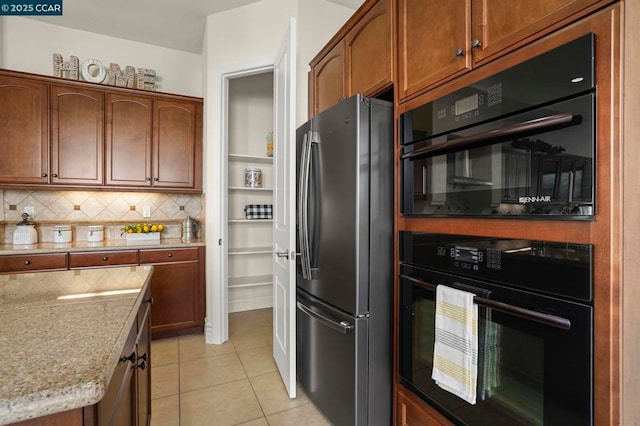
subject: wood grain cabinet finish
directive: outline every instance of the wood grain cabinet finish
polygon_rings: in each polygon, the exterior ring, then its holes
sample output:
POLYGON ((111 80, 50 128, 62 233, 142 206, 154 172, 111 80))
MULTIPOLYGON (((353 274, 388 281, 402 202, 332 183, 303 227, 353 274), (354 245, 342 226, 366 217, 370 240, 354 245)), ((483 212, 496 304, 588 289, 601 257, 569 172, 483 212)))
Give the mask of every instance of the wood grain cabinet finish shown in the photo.
POLYGON ((104 127, 104 93, 100 91, 63 86, 51 86, 51 176, 50 183, 57 184, 98 185, 103 184, 103 161, 104 145, 103 141, 104 127))
POLYGON ((195 175, 195 162, 197 142, 197 109, 195 104, 188 102, 157 100, 154 102, 153 121, 153 138, 152 161, 153 170, 152 185, 156 187, 181 187, 190 188, 194 187, 195 175))
POLYGON ((112 251, 90 252, 75 252, 69 253, 69 268, 72 269, 77 268, 98 267, 115 266, 138 265, 138 254, 137 250, 129 250, 127 251, 112 251))
POLYGON ((67 269, 67 253, 54 253, 50 254, 37 254, 0 256, 0 273, 7 273, 28 272, 44 270, 62 270, 67 269))
POLYGON ((310 75, 312 79, 311 86, 313 91, 312 96, 312 115, 315 115, 331 106, 335 104, 346 96, 345 81, 345 67, 344 63, 345 55, 345 41, 343 39, 316 63, 311 64, 312 69, 310 75))
POLYGON ((392 24, 392 16, 390 4, 390 0, 378 0, 354 26, 347 34, 345 38, 346 50, 346 88, 347 96, 352 96, 358 93, 370 96, 393 83, 392 24))
POLYGON ((454 2, 445 0, 398 0, 398 27, 397 31, 398 45, 398 72, 397 87, 400 101, 450 80, 472 69, 507 53, 582 17, 609 2, 601 0, 558 0, 540 1, 518 0, 505 2, 480 0, 463 0, 454 2))
POLYGON ((151 162, 152 140, 152 127, 153 103, 152 98, 119 94, 107 94, 106 99, 106 185, 145 187, 151 186, 152 180, 151 162))
POLYGON ((433 408, 430 407, 411 392, 398 385, 396 415, 396 426, 452 426, 453 424, 433 408))
POLYGON ((173 335, 185 334, 202 330, 204 325, 204 262, 201 258, 204 249, 192 248, 176 249, 140 250, 140 264, 151 264, 155 267, 151 283, 151 294, 154 300, 151 327, 153 337, 165 337, 173 335))
POLYGON ((48 116, 48 86, 42 82, 8 76, 0 75, 0 146, 2 150, 0 157, 0 183, 21 184, 47 184, 49 171, 48 164, 49 145, 48 116))

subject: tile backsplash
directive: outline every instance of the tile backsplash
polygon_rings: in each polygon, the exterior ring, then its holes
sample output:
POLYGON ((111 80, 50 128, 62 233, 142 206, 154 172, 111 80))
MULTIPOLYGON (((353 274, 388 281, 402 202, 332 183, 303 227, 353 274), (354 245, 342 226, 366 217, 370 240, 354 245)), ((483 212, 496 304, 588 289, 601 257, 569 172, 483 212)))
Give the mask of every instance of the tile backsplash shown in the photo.
POLYGON ((26 208, 33 208, 33 217, 39 228, 51 227, 55 224, 87 225, 96 224, 113 225, 105 228, 105 239, 109 228, 119 229, 123 222, 159 222, 168 224, 167 234, 176 234, 180 236, 179 223, 189 215, 203 222, 203 203, 202 195, 138 192, 116 192, 9 190, 0 190, 0 243, 8 243, 15 225, 19 221, 26 208), (142 215, 145 208, 149 208, 151 216, 146 218, 142 215), (2 220, 6 226, 1 225, 2 220))

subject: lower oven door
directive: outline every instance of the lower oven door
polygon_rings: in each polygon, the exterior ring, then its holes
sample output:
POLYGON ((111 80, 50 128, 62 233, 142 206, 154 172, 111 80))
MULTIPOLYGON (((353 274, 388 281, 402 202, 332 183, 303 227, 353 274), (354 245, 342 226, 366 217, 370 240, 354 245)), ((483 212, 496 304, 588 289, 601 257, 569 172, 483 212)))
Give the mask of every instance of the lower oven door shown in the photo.
POLYGON ((593 425, 592 393, 593 315, 590 306, 480 282, 431 271, 404 266, 401 278, 399 364, 401 382, 457 423, 471 425, 593 425), (479 342, 477 403, 473 406, 437 386, 432 378, 435 318, 435 285, 446 285, 468 291, 479 289, 475 294, 507 304, 507 309, 501 310, 479 306, 479 342), (569 320, 570 328, 566 329, 525 318, 527 312, 540 312, 569 320))

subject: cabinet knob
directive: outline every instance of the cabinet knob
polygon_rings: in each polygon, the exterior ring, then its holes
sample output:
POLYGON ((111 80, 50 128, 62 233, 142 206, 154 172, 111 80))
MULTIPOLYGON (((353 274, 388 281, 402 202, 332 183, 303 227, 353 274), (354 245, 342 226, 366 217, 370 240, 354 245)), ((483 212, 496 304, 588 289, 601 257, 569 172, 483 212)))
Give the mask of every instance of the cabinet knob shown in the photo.
POLYGON ((457 48, 455 52, 455 56, 459 57, 464 56, 464 50, 460 48, 457 48))
POLYGON ((52 177, 57 178, 58 176, 58 174, 54 174, 56 173, 52 174, 52 177))
POLYGON ((152 295, 151 298, 150 296, 147 300, 143 301, 146 303, 152 304, 154 303, 154 299, 152 295))
POLYGON ((142 370, 144 370, 146 367, 146 361, 143 360, 141 363, 135 366, 134 367, 134 368, 138 368, 142 370))
POLYGON ((472 48, 476 48, 481 46, 481 41, 477 39, 473 39, 471 45, 472 48))
POLYGON ((25 260, 24 262, 24 266, 25 265, 27 266, 31 264, 31 261, 29 260, 25 260))
POLYGON ((41 177, 47 177, 48 176, 46 172, 45 174, 44 171, 41 175, 41 177))
POLYGON ((155 182, 159 181, 159 178, 158 177, 154 177, 153 179, 155 182))
POLYGON ((147 181, 151 181, 151 178, 150 177, 146 177, 145 181, 146 180, 147 181))
POLYGON ((130 361, 128 362, 134 363, 136 360, 136 354, 137 353, 133 352, 128 356, 123 356, 120 358, 120 362, 125 362, 130 361))
POLYGON ((174 257, 173 256, 173 255, 171 252, 166 255, 170 258, 174 257))
POLYGON ((108 261, 108 257, 107 256, 103 256, 105 257, 102 257, 102 261, 108 261))

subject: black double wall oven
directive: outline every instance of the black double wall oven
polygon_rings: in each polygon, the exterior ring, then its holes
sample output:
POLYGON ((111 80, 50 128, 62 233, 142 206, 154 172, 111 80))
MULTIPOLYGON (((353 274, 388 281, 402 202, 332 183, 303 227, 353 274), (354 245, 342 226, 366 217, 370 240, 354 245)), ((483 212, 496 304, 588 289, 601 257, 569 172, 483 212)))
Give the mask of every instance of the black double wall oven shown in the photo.
MULTIPOLYGON (((568 242, 427 233, 401 231, 400 235, 399 322, 398 363, 400 382, 459 425, 593 425, 593 245, 568 242), (439 387, 432 378, 435 334, 436 289, 439 284, 473 293, 478 312, 477 403, 471 404, 439 387)), ((594 70, 595 35, 589 34, 400 115, 401 213, 406 217, 464 217, 495 218, 593 221, 595 217, 595 124, 596 92, 594 70)))

